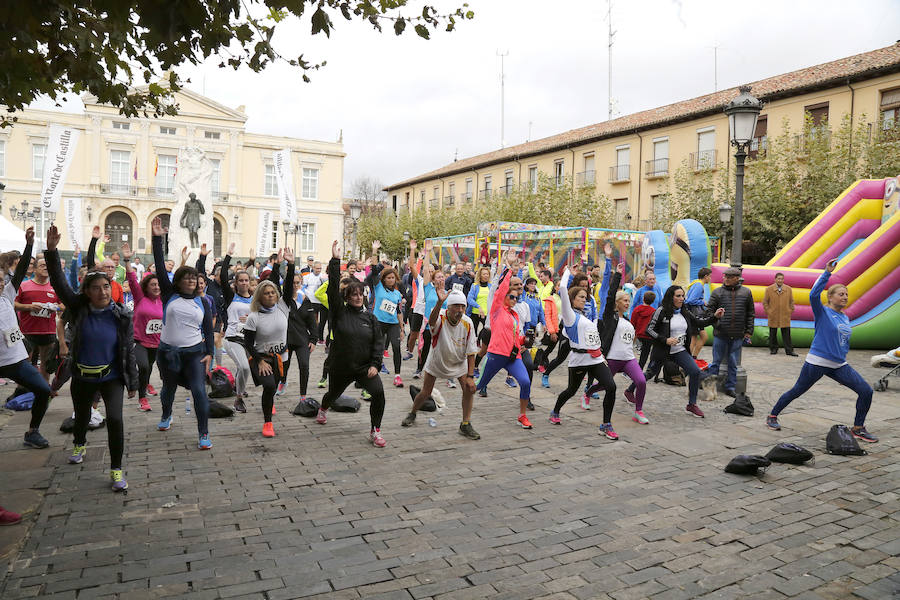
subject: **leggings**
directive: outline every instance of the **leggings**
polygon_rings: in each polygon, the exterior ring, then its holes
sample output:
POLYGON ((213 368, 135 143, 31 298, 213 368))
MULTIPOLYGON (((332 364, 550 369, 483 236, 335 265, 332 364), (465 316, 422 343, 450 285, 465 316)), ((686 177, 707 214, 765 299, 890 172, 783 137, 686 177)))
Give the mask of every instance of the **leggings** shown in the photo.
POLYGON ((82 379, 76 376, 72 380, 70 388, 75 412, 74 433, 74 445, 85 445, 88 426, 91 416, 91 409, 96 393, 99 392, 105 403, 111 469, 121 469, 124 450, 123 402, 124 382, 119 378, 100 382, 82 379))
POLYGON ((272 421, 272 414, 274 403, 274 399, 278 384, 283 379, 283 373, 278 373, 278 365, 272 365, 272 373, 264 376, 259 374, 258 369, 258 364, 255 360, 251 365, 251 371, 257 386, 262 386, 263 390, 261 402, 264 416, 264 422, 268 423, 272 421))
POLYGON ((289 346, 288 360, 284 364, 284 375, 283 379, 286 383, 288 371, 291 363, 292 357, 296 354, 299 372, 299 381, 301 397, 305 397, 307 393, 310 369, 309 365, 310 353, 308 345, 304 344, 299 346, 289 346))
POLYGON ((328 319, 328 310, 322 303, 313 303, 317 313, 318 326, 317 335, 317 339, 321 340, 325 339, 324 334, 325 327, 328 319))
MULTIPOLYGON (((644 373, 645 380, 648 381, 658 375, 663 366, 665 360, 670 360, 676 363, 688 376, 689 400, 688 404, 696 404, 700 380, 711 375, 701 372, 693 358, 687 350, 683 350, 673 354, 668 354, 663 356, 660 361, 660 357, 651 358, 650 363, 644 373)), ((632 384, 628 386, 628 391, 635 391, 636 385, 633 379, 632 384)))
POLYGON ((395 375, 399 375, 401 368, 400 337, 400 326, 398 322, 389 323, 379 322, 380 332, 385 340, 383 347, 387 349, 387 342, 391 344, 393 362, 395 375))
POLYGON ((31 408, 30 428, 38 430, 48 407, 51 393, 50 386, 28 359, 24 359, 18 362, 0 367, 0 377, 12 380, 34 394, 35 398, 31 408))
POLYGON ((421 332, 422 344, 422 348, 420 352, 417 365, 417 368, 420 372, 424 367, 426 361, 430 350, 432 336, 430 328, 426 328, 421 332))
POLYGON ((561 334, 557 332, 557 341, 552 341, 549 335, 545 335, 542 341, 546 348, 541 349, 539 357, 536 354, 536 358, 539 358, 538 365, 539 366, 543 365, 546 371, 549 364, 549 356, 550 354, 560 341, 561 334))
POLYGON ((831 368, 818 366, 804 361, 798 380, 792 388, 781 396, 771 412, 772 416, 777 416, 787 405, 810 389, 821 377, 826 376, 857 393, 856 413, 854 420, 854 426, 863 427, 871 404, 873 393, 872 388, 849 364, 845 364, 838 368, 831 368))
POLYGON ((552 372, 554 370, 564 362, 570 353, 570 344, 568 338, 563 338, 559 342, 559 348, 558 353, 555 359, 549 362, 545 369, 545 374, 549 376, 552 372))
POLYGON ((653 345, 652 339, 648 338, 640 338, 640 346, 639 365, 642 370, 644 368, 651 353, 653 345))
POLYGON ((505 369, 509 375, 513 377, 518 383, 520 393, 519 397, 522 401, 530 399, 530 388, 531 384, 528 371, 522 359, 518 358, 512 360, 507 356, 488 352, 486 356, 480 378, 477 385, 479 389, 485 389, 490 381, 501 369, 505 369))
POLYGON ((603 423, 610 423, 615 402, 616 390, 616 385, 609 367, 604 361, 596 364, 573 367, 569 367, 569 380, 567 388, 559 395, 553 412, 558 414, 567 401, 577 392, 586 374, 593 376, 598 382, 587 391, 591 393, 602 388, 605 392, 603 403, 603 423))
POLYGON ((479 332, 481 328, 483 328, 485 322, 485 318, 479 314, 471 313, 471 319, 473 323, 473 330, 476 336, 479 332))
MULTIPOLYGON (((202 351, 181 354, 181 370, 176 372, 168 368, 163 359, 164 351, 159 351, 157 362, 163 385, 160 395, 163 411, 162 415, 163 419, 169 418, 172 414, 175 397, 180 380, 186 380, 189 388, 197 421, 198 432, 200 436, 208 434, 209 401, 206 390, 204 365, 199 360, 204 356, 202 351)), ((243 346, 239 346, 243 352, 243 346)))
POLYGON ((373 377, 367 377, 364 371, 361 375, 356 372, 348 371, 341 365, 329 370, 329 387, 322 400, 322 408, 327 411, 334 400, 340 396, 351 383, 355 382, 371 395, 369 402, 371 427, 380 429, 385 407, 385 395, 381 379, 377 374, 373 377))
POLYGON ((646 388, 646 380, 637 360, 633 359, 627 360, 608 359, 608 364, 612 375, 623 372, 630 378, 635 385, 636 390, 635 399, 635 411, 641 411, 642 409, 646 388))
POLYGON ((139 379, 138 398, 146 398, 147 394, 146 391, 152 371, 152 367, 156 360, 157 348, 153 347, 146 347, 139 343, 134 344, 135 353, 139 374, 139 379))
POLYGON ((247 384, 251 376, 250 367, 244 345, 240 342, 225 339, 223 344, 229 356, 235 364, 235 381, 236 393, 239 398, 246 392, 247 384))

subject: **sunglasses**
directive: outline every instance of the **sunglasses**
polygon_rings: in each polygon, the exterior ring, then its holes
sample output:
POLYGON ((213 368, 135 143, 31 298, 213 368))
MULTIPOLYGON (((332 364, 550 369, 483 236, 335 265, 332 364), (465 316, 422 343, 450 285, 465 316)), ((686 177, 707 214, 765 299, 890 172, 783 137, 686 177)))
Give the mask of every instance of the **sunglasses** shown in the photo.
POLYGON ((518 295, 516 294, 511 293, 507 295, 507 298, 512 299, 518 299, 518 295))

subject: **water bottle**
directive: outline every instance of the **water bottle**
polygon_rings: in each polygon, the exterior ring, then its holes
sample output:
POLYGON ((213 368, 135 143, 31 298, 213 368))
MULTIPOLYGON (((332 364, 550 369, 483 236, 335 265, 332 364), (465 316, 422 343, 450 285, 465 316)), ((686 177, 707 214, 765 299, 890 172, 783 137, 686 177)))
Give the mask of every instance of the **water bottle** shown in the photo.
POLYGON ((429 426, 432 427, 436 427, 437 425, 437 421, 434 417, 430 417, 428 421, 429 426))
POLYGON ((185 414, 190 414, 192 409, 192 401, 191 397, 187 397, 185 403, 185 414))

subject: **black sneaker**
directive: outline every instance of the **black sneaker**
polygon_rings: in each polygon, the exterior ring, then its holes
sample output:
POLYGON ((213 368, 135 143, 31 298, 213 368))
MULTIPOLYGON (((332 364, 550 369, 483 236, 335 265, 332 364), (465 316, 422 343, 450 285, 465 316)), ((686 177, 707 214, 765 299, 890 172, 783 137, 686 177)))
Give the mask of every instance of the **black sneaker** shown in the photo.
POLYGON ((25 433, 23 442, 24 446, 39 449, 47 448, 49 446, 49 442, 41 435, 37 429, 25 433))
POLYGON ((531 401, 529 400, 528 404, 527 405, 527 409, 533 411, 535 410, 535 407, 531 401))
POLYGON ((416 412, 410 412, 404 419, 401 424, 402 427, 408 427, 415 423, 416 416, 416 412))
POLYGON ((725 395, 732 398, 736 398, 736 394, 735 390, 727 390, 727 388, 724 392, 725 395))
POLYGON ((479 389, 478 392, 479 397, 486 397, 488 396, 486 388, 481 388, 483 389, 479 389))
POLYGON ((478 440, 481 436, 474 429, 471 423, 461 423, 459 427, 459 433, 465 437, 472 440, 478 440))
POLYGON ((247 412, 245 404, 242 398, 238 397, 234 403, 234 407, 235 411, 243 413, 247 412))

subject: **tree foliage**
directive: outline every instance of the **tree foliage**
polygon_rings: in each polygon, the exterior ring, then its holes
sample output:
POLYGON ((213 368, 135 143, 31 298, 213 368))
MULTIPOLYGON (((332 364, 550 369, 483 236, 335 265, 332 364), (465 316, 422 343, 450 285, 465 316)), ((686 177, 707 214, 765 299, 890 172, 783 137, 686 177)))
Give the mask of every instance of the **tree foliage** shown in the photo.
MULTIPOLYGON (((157 0, 45 0, 0 3, 0 20, 4 25, 0 34, 0 103, 12 113, 22 109, 43 94, 55 100, 62 94, 90 92, 103 103, 116 105, 125 116, 177 114, 171 96, 183 83, 172 69, 184 63, 197 64, 213 55, 222 57, 219 66, 237 69, 245 65, 257 73, 278 60, 298 68, 304 81, 309 81, 308 72, 324 66, 326 61, 311 61, 302 54, 296 57, 284 57, 273 42, 277 29, 290 20, 306 22, 311 35, 330 34, 339 19, 364 21, 381 33, 384 21, 391 22, 394 35, 402 35, 409 23, 417 36, 428 40, 435 29, 453 30, 458 21, 475 17, 465 4, 445 14, 428 4, 419 13, 402 13, 409 0, 183 0, 164 2, 157 0), (156 83, 168 71, 167 86, 156 83), (138 83, 148 84, 147 89, 134 89, 138 83)), ((7 126, 16 118, 5 114, 0 125, 7 126)))
MULTIPOLYGON (((497 194, 487 201, 478 201, 477 206, 463 205, 454 209, 430 210, 420 207, 410 214, 394 215, 386 212, 365 215, 359 220, 357 232, 360 248, 369 248, 376 238, 382 245, 382 251, 395 260, 405 255, 404 232, 408 232, 411 239, 422 240, 426 238, 476 233, 478 222, 507 221, 542 224, 560 227, 578 226, 609 228, 613 226, 614 212, 611 200, 591 186, 574 187, 570 177, 558 187, 555 180, 542 176, 535 191, 528 186, 521 187, 505 195, 497 194)), ((459 203, 461 199, 456 197, 455 202, 459 203)))

